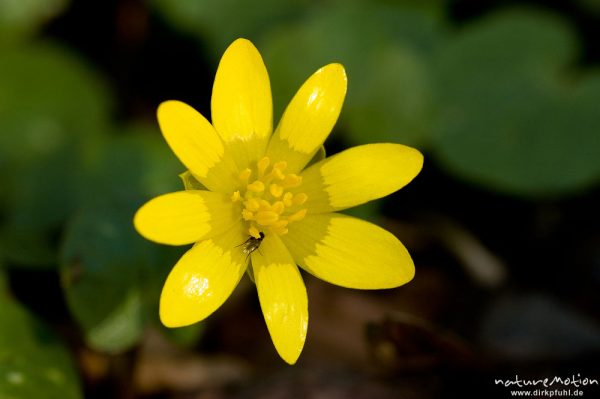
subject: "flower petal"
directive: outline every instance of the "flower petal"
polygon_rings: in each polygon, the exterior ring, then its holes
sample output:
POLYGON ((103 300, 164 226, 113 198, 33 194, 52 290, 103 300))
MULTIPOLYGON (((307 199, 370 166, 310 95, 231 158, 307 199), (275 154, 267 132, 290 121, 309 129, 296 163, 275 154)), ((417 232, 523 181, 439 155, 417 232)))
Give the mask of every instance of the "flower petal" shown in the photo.
POLYGON ((382 228, 368 222, 345 215, 332 213, 333 214, 310 215, 298 222, 289 225, 289 232, 281 238, 296 262, 304 269, 319 278, 331 283, 349 288, 368 289, 380 289, 397 287, 410 281, 414 275, 414 265, 408 252, 396 237, 382 228))
POLYGON ((213 88, 211 103, 213 125, 223 140, 233 153, 240 169, 245 168, 249 162, 254 161, 263 156, 268 139, 272 131, 272 102, 269 78, 265 65, 258 51, 251 42, 245 39, 237 39, 227 49, 221 59, 216 75, 213 88))
POLYGON ((168 144, 179 159, 191 172, 197 180, 212 191, 231 192, 235 184, 232 162, 232 158, 226 154, 225 148, 220 138, 210 123, 203 116, 190 106, 180 101, 171 100, 161 103, 157 112, 158 121, 162 132, 168 144))
POLYGON ((298 172, 309 162, 328 136, 336 122, 340 113, 346 93, 347 79, 343 66, 339 64, 329 64, 316 72, 303 84, 286 109, 278 126, 269 144, 267 154, 271 159, 284 160, 288 163, 288 172, 293 173, 298 172))
POLYGON ((235 212, 231 200, 224 194, 195 190, 190 190, 171 193, 159 196, 149 201, 138 210, 134 217, 134 226, 140 234, 149 240, 164 244, 175 245, 186 245, 219 234, 229 229, 240 220, 239 212, 235 212))
POLYGON ((260 247, 260 252, 256 251, 252 253, 252 265, 260 302, 267 326, 274 344, 281 357, 289 364, 295 364, 303 348, 306 336, 308 321, 308 302, 306 289, 299 271, 293 259, 279 237, 273 234, 265 237, 260 247))
POLYGON ((320 213, 336 211, 359 205, 366 202, 388 195, 398 190, 410 182, 421 170, 423 163, 423 156, 418 150, 398 144, 390 144, 384 143, 358 146, 339 153, 308 168, 302 174, 302 185, 296 191, 305 192, 308 196, 306 206, 311 213, 320 213))
POLYGON ((240 223, 235 228, 219 236, 199 242, 186 252, 173 268, 168 277, 163 288, 160 300, 160 318, 163 324, 168 327, 179 327, 189 325, 202 320, 214 312, 231 294, 246 270, 247 262, 243 253, 236 245, 243 240, 245 236, 240 223))

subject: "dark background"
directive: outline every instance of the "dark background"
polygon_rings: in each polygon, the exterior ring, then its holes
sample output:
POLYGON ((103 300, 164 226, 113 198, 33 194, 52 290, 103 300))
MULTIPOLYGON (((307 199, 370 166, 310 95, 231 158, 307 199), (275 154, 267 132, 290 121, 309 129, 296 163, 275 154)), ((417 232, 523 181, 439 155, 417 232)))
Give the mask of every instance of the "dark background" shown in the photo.
MULTIPOLYGON (((510 397, 510 389, 496 385, 494 379, 536 379, 577 376, 600 379, 598 305, 600 274, 599 188, 600 164, 599 3, 592 1, 410 1, 338 2, 209 1, 198 7, 180 2, 126 0, 97 2, 57 1, 44 12, 33 11, 17 23, 0 17, 0 277, 0 397, 173 398, 389 398, 510 397), (154 195, 181 188, 177 174, 184 171, 160 137, 154 114, 160 101, 181 99, 209 117, 210 93, 218 59, 228 44, 239 36, 251 39, 264 57, 274 93, 275 121, 297 86, 318 67, 336 60, 347 66, 350 87, 341 119, 326 145, 328 155, 365 142, 393 141, 418 147, 425 155, 425 168, 409 186, 386 198, 353 211, 397 234, 412 254, 417 270, 414 281, 394 290, 366 292, 339 288, 303 274, 308 289, 310 320, 306 345, 298 363, 290 368, 277 356, 269 337, 252 283, 245 278, 225 305, 206 321, 186 329, 168 330, 159 325, 156 310, 162 281, 184 248, 165 248, 145 242, 131 227, 132 212, 154 195)), ((580 388, 588 398, 599 394, 598 385, 580 388)))

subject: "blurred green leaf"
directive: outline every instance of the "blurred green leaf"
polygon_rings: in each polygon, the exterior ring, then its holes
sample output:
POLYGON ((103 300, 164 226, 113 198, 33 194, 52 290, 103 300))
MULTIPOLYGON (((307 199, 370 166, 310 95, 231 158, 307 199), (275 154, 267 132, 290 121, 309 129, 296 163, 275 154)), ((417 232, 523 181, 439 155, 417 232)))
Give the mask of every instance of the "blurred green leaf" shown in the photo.
POLYGON ((155 316, 160 290, 169 269, 174 263, 171 252, 147 241, 137 234, 133 227, 133 216, 137 208, 145 201, 156 195, 181 189, 178 173, 183 169, 156 128, 143 125, 136 125, 122 129, 122 135, 106 141, 90 168, 89 180, 86 187, 87 194, 82 200, 84 206, 76 217, 69 223, 63 244, 60 272, 69 307, 83 330, 88 344, 98 350, 115 353, 128 349, 137 343, 145 327, 149 313, 155 316))
POLYGON ((558 18, 530 11, 507 11, 494 14, 468 27, 447 44, 437 60, 439 71, 439 113, 432 142, 436 156, 453 172, 481 185, 519 195, 538 195, 559 194, 582 188, 595 182, 600 178, 600 139, 598 133, 600 118, 597 108, 600 98, 599 73, 590 72, 570 79, 561 70, 575 55, 576 43, 570 30, 558 18))
POLYGON ((395 142, 414 145, 424 145, 431 129, 432 115, 432 92, 429 74, 429 64, 408 49, 402 49, 395 47, 389 47, 374 55, 368 68, 372 71, 368 89, 361 94, 350 98, 342 114, 342 120, 353 142, 359 144, 363 144, 375 142, 395 142))
POLYGON ((127 349, 136 343, 142 333, 145 321, 145 316, 142 306, 142 291, 144 272, 144 266, 148 264, 152 252, 142 238, 137 235, 133 228, 131 220, 132 213, 119 208, 106 208, 83 209, 78 216, 68 227, 61 256, 61 265, 60 272, 69 307, 84 332, 88 344, 95 349, 108 352, 119 352, 127 349))
POLYGON ((9 226, 19 229, 25 228, 31 231, 41 231, 59 226, 77 206, 79 193, 79 180, 82 176, 82 161, 74 146, 70 146, 74 151, 63 150, 36 160, 29 164, 22 167, 17 173, 11 177, 14 183, 9 189, 6 200, 7 222, 9 226))
POLYGON ((342 211, 342 213, 362 219, 376 223, 381 214, 381 210, 382 206, 381 201, 375 200, 376 201, 371 201, 361 205, 351 208, 342 211))
POLYGON ((228 45, 239 37, 254 39, 266 28, 270 27, 274 22, 281 23, 298 18, 310 1, 306 0, 292 0, 283 2, 276 0, 257 0, 250 2, 242 0, 210 0, 198 1, 176 0, 154 0, 150 3, 155 6, 156 10, 174 26, 192 35, 211 46, 210 54, 216 61, 228 45))
POLYGON ((0 59, 0 137, 0 159, 3 165, 10 162, 14 166, 30 163, 49 154, 53 154, 71 143, 90 146, 95 135, 106 130, 110 100, 104 83, 99 76, 78 58, 59 46, 49 43, 39 43, 31 45, 3 49, 0 59))
POLYGON ((392 141, 413 144, 425 141, 431 112, 430 76, 428 60, 440 39, 440 22, 434 14, 411 6, 360 2, 348 4, 337 3, 317 9, 310 16, 295 24, 267 32, 259 47, 264 56, 271 77, 276 113, 280 114, 301 84, 317 69, 331 62, 341 62, 348 73, 349 86, 345 105, 341 115, 340 124, 348 131, 353 142, 360 144, 377 141, 392 141))
POLYGON ((4 259, 6 262, 10 262, 12 266, 19 265, 24 265, 38 267, 53 267, 56 263, 56 251, 50 243, 47 236, 36 231, 12 227, 0 230, 0 259, 4 259))
POLYGON ((177 159, 164 140, 157 126, 143 124, 127 126, 119 129, 119 134, 105 141, 102 146, 98 147, 97 155, 89 167, 88 178, 83 184, 85 188, 81 202, 88 204, 117 203, 134 207, 154 196, 168 192, 181 190, 181 183, 178 176, 185 168, 177 159))
POLYGON ((78 182, 83 166, 95 149, 101 136, 107 129, 109 113, 109 97, 102 80, 79 59, 58 46, 46 43, 3 49, 0 59, 0 143, 0 184, 3 188, 0 195, 5 203, 9 223, 30 228, 44 229, 58 225, 72 210, 76 201, 78 182))
POLYGON ((600 15, 600 0, 577 0, 577 2, 581 8, 583 8, 588 12, 594 15, 600 15))
POLYGON ((54 334, 11 299, 4 293, 0 293, 0 360, 0 397, 15 399, 45 398, 50 399, 70 399, 82 397, 78 378, 68 352, 54 334))
POLYGON ((22 37, 30 35, 38 30, 43 23, 62 12, 68 4, 69 0, 0 0, 0 44, 13 41, 22 37))
POLYGON ((205 329, 205 322, 200 322, 188 326, 176 328, 169 328, 163 327, 162 330, 169 340, 181 347, 187 348, 197 344, 205 329))

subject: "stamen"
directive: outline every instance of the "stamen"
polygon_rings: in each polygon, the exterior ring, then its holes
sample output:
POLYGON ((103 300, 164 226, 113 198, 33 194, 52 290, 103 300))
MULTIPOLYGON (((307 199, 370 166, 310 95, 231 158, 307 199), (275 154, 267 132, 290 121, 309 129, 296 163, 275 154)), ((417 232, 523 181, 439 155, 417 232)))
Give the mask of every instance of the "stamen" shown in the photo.
POLYGON ((264 184, 263 182, 259 180, 255 180, 255 181, 247 186, 247 189, 253 192, 258 193, 263 192, 265 188, 264 184))
POLYGON ((270 163, 270 159, 267 157, 263 157, 259 162, 258 160, 257 167, 259 179, 260 177, 261 179, 264 175, 265 171, 269 165, 270 163))
POLYGON ((253 224, 248 230, 250 235, 255 238, 260 238, 260 232, 253 224))
POLYGON ((292 206, 292 202, 293 194, 289 192, 286 192, 283 197, 283 201, 285 206, 288 207, 292 206))
POLYGON ((246 209, 247 209, 253 212, 259 210, 260 206, 260 204, 258 200, 254 198, 250 198, 243 203, 246 209))
POLYGON ((258 239, 267 234, 285 235, 288 231, 288 225, 304 218, 308 210, 300 208, 309 199, 306 194, 301 192, 294 194, 285 190, 300 186, 302 182, 301 176, 294 174, 285 174, 284 172, 287 167, 287 161, 280 161, 272 163, 269 157, 263 157, 253 167, 244 169, 239 175, 240 190, 235 191, 231 196, 232 202, 241 202, 241 215, 247 226, 250 236, 258 239))
POLYGON ((307 209, 303 209, 289 216, 288 219, 290 222, 302 220, 306 215, 307 211, 307 209))
POLYGON ((277 201, 272 205, 271 209, 278 214, 281 215, 285 209, 285 207, 282 201, 277 201))
POLYGON ((272 196, 278 198, 283 194, 283 187, 277 184, 271 184, 270 186, 270 190, 269 190, 272 196))
POLYGON ((274 179, 280 180, 284 180, 285 176, 283 172, 279 169, 273 169, 268 178, 269 182, 270 181, 274 179))
POLYGON ((252 212, 247 209, 243 209, 242 212, 242 216, 244 220, 248 221, 250 220, 254 220, 254 213, 252 212))
POLYGON ((275 228, 281 228, 286 227, 289 223, 289 221, 287 220, 280 220, 273 224, 274 229, 275 228))
POLYGON ((293 200, 294 201, 292 201, 294 205, 301 205, 305 203, 308 197, 305 193, 299 193, 295 195, 294 194, 293 200))
POLYGON ((288 231, 287 226, 289 222, 286 220, 281 220, 277 222, 270 228, 274 231, 279 235, 282 235, 287 233, 288 231))
POLYGON ((281 185, 286 188, 290 188, 299 186, 301 183, 302 179, 300 176, 293 174, 288 174, 290 175, 286 175, 281 185))
POLYGON ((240 173, 239 178, 241 182, 245 185, 247 182, 252 173, 251 169, 247 168, 240 173))
POLYGON ((258 224, 267 226, 272 224, 278 220, 279 219, 279 215, 275 212, 271 211, 260 211, 256 213, 256 220, 258 224))
POLYGON ((273 167, 273 169, 277 169, 283 172, 287 167, 287 162, 285 161, 280 161, 276 163, 275 163, 273 167))
POLYGON ((262 210, 270 210, 271 208, 271 204, 267 201, 263 199, 260 199, 259 202, 259 209, 262 210))

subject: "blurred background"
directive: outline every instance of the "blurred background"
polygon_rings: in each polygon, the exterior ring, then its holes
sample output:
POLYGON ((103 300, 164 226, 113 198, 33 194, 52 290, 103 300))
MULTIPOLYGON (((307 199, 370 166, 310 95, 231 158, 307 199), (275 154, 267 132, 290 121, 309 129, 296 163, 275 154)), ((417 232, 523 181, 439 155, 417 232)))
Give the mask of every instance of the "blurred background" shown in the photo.
MULTIPOLYGON (((600 378, 600 211, 600 0, 551 1, 269 0, 130 0, 93 2, 77 0, 0 0, 0 398, 393 398, 510 397, 509 389, 495 385, 494 379, 576 377, 600 378), (132 228, 132 214, 152 196, 183 188, 177 175, 185 170, 161 138, 155 118, 156 105, 167 99, 183 100, 209 117, 212 82, 221 53, 237 37, 251 38, 263 56, 271 77, 276 121, 297 88, 316 69, 330 62, 343 62, 349 77, 349 90, 340 120, 326 144, 328 155, 365 142, 396 142, 414 146, 425 154, 424 170, 411 184, 394 195, 350 211, 392 231, 404 242, 416 262, 416 279, 399 289, 367 292, 335 287, 304 273, 309 296, 310 320, 306 345, 297 366, 287 367, 272 346, 252 283, 245 278, 225 305, 206 321, 187 328, 167 330, 158 322, 157 305, 164 278, 185 248, 170 248, 146 242, 132 228)), ((581 388, 587 397, 600 397, 598 385, 581 388)))

